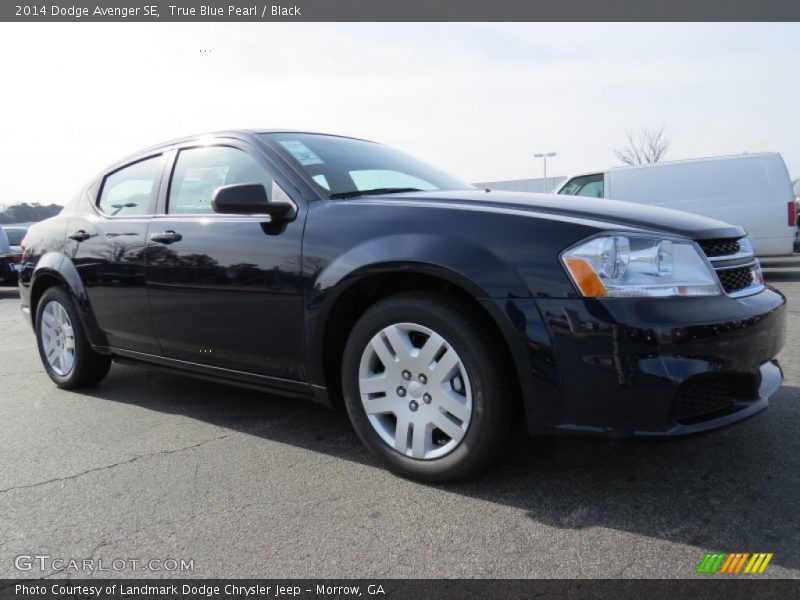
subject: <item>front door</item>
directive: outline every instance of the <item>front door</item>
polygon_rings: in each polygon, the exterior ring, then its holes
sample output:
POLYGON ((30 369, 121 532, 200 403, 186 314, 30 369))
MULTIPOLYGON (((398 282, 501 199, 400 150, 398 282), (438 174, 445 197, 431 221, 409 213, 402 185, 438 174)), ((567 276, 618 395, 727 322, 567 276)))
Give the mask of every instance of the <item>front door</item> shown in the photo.
POLYGON ((285 196, 264 159, 244 146, 213 145, 179 149, 164 202, 164 211, 153 219, 147 247, 147 280, 153 324, 163 357, 290 380, 304 381, 303 306, 300 277, 303 209, 292 222, 271 222, 268 216, 223 215, 213 212, 211 201, 214 190, 220 186, 241 183, 262 183, 271 199, 277 195, 285 196))

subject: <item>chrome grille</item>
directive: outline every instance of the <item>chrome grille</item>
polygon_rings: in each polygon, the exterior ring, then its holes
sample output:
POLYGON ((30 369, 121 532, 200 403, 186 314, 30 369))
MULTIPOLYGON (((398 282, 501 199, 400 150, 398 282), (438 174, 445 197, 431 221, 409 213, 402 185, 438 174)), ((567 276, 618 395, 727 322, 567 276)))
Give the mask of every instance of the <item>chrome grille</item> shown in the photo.
POLYGON ((721 284, 726 294, 733 296, 743 296, 755 293, 764 288, 759 265, 752 251, 752 247, 746 238, 728 238, 726 239, 717 239, 701 240, 697 242, 715 269, 721 284))
POLYGON ((741 245, 737 239, 713 239, 711 240, 703 240, 698 242, 707 257, 711 258, 729 255, 734 255, 739 253, 741 249, 741 245))

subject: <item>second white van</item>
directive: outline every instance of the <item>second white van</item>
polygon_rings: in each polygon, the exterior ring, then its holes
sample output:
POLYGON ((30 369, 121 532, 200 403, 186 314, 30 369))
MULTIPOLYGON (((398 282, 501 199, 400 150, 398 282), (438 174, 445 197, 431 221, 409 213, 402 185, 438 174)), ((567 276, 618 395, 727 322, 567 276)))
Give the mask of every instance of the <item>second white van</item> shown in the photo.
POLYGON ((782 157, 777 153, 759 153, 658 163, 647 165, 612 168, 608 170, 568 178, 553 191, 558 194, 608 198, 644 204, 656 205, 712 217, 745 228, 758 256, 776 256, 792 254, 797 218, 792 183, 782 157))

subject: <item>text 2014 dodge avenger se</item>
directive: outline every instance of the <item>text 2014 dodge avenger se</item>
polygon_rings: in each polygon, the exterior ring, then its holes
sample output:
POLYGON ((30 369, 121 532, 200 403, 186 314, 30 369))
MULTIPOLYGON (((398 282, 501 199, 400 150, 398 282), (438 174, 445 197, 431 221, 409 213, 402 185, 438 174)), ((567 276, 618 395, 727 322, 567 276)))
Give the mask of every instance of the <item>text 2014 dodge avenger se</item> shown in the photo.
POLYGON ((93 384, 105 376, 112 360, 150 363, 200 376, 344 405, 360 438, 391 470, 424 480, 450 480, 474 472, 503 448, 522 415, 530 433, 562 430, 620 435, 681 435, 730 424, 761 411, 783 379, 775 358, 784 341, 785 297, 764 285, 760 268, 742 228, 690 214, 603 199, 498 192, 473 188, 384 145, 346 137, 286 131, 236 131, 188 138, 160 145, 123 160, 94 178, 56 217, 32 226, 26 237, 20 283, 23 309, 30 313, 44 367, 57 386, 72 388, 93 384))

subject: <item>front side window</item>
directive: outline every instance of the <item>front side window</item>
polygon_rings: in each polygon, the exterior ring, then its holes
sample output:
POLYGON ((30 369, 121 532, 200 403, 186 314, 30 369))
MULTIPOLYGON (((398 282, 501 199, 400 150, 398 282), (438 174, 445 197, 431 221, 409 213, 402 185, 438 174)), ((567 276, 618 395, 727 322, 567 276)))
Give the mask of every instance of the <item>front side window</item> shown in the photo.
POLYGON ((297 168, 306 174, 321 195, 330 198, 341 198, 379 192, 426 190, 453 190, 474 189, 471 185, 451 177, 402 152, 374 142, 319 134, 281 133, 261 134, 297 168))
POLYGON ((604 182, 602 173, 588 176, 577 177, 569 181, 559 192, 559 194, 602 198, 604 194, 604 182))
POLYGON ((215 190, 219 187, 236 184, 263 184, 269 200, 280 191, 269 172, 251 156, 242 150, 226 146, 211 146, 183 150, 179 153, 173 173, 168 202, 168 213, 173 214, 197 214, 214 213, 211 203, 215 190))
POLYGON ((161 173, 163 156, 157 156, 133 164, 116 171, 105 178, 97 207, 108 216, 134 216, 150 214, 155 185, 161 173))

